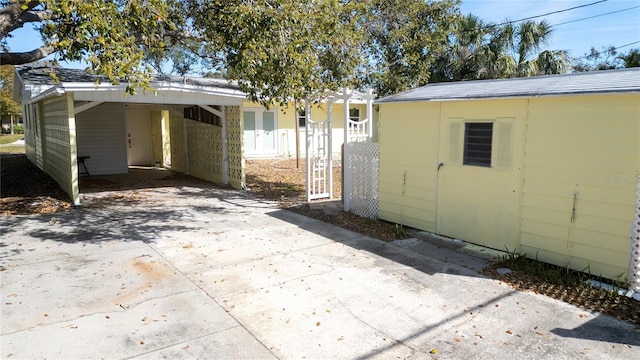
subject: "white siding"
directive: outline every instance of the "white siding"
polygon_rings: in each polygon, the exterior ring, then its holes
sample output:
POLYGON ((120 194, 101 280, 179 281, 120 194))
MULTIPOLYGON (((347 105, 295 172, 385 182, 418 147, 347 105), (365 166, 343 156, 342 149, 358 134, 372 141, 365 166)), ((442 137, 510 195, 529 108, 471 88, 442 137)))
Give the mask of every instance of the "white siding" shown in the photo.
POLYGON ((126 147, 124 107, 122 103, 104 103, 76 115, 78 156, 91 156, 85 163, 91 175, 123 174, 128 172, 126 147))

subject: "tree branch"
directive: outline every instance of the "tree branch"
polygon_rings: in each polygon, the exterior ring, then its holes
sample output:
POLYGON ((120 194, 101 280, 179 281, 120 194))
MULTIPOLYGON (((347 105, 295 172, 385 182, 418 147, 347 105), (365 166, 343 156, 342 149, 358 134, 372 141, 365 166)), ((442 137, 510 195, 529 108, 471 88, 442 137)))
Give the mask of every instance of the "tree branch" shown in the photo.
POLYGON ((17 53, 0 53, 0 64, 5 65, 20 65, 29 63, 37 61, 42 59, 54 52, 53 47, 49 46, 43 46, 39 48, 29 52, 17 53))
POLYGON ((42 3, 39 1, 29 1, 26 5, 26 9, 22 9, 22 4, 18 2, 13 2, 9 3, 3 7, 0 11, 0 40, 5 38, 4 37, 12 31, 19 22, 23 14, 29 12, 34 8, 42 3))
POLYGON ((44 11, 30 11, 22 14, 13 26, 9 29, 9 33, 15 30, 24 26, 24 24, 31 22, 41 22, 47 19, 47 13, 44 11))

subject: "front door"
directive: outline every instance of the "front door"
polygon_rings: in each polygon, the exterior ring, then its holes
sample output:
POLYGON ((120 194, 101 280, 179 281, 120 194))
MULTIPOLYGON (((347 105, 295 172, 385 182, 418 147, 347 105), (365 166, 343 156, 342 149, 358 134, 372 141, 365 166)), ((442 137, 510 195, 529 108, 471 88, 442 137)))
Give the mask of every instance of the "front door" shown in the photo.
POLYGON ((276 115, 275 111, 267 111, 264 109, 247 109, 244 113, 244 139, 245 153, 248 155, 260 156, 261 155, 273 155, 277 153, 276 140, 276 115))
POLYGON ((151 125, 151 115, 149 110, 144 108, 126 108, 126 135, 127 147, 128 165, 143 165, 145 166, 153 164, 152 132, 151 125))
POLYGON ((513 163, 514 143, 514 118, 474 119, 450 118, 441 120, 440 159, 437 172, 437 233, 443 235, 496 249, 514 251, 518 242, 519 212, 518 206, 521 189, 519 172, 513 163))

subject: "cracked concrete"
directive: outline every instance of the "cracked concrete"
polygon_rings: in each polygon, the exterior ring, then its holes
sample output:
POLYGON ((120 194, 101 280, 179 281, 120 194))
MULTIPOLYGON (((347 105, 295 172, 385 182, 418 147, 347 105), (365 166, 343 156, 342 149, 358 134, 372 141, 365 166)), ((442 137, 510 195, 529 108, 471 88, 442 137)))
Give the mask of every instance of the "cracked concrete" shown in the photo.
POLYGON ((415 239, 386 243, 283 210, 239 192, 187 184, 179 186, 129 190, 137 193, 133 201, 116 196, 119 192, 99 192, 83 194, 86 206, 66 214, 1 217, 2 241, 0 246, 1 316, 0 357, 10 359, 43 358, 161 358, 180 359, 203 358, 268 358, 363 359, 368 358, 443 359, 632 359, 640 355, 640 332, 630 324, 539 295, 515 291, 508 286, 478 274, 490 255, 474 256, 457 244, 447 244, 426 234, 417 234, 415 239))

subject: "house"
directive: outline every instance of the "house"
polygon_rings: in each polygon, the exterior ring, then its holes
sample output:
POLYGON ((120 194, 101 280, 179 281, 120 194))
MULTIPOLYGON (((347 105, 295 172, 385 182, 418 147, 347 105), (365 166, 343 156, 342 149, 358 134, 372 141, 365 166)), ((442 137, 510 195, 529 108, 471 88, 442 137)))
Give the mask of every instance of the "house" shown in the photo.
POLYGON ((612 279, 623 279, 628 270, 630 258, 630 227, 633 217, 638 177, 640 173, 640 68, 524 78, 432 84, 378 100, 380 128, 379 218, 497 249, 526 253, 529 257, 612 279))
MULTIPOLYGON (((258 104, 246 100, 243 104, 243 119, 245 142, 245 157, 250 158, 266 158, 278 156, 295 157, 297 152, 304 157, 306 153, 305 138, 306 117, 304 102, 297 103, 291 102, 284 106, 273 106, 268 109, 258 104)), ((344 99, 335 99, 337 100, 332 106, 332 147, 334 153, 339 154, 344 140, 344 99)), ((351 91, 349 101, 349 118, 354 121, 361 121, 368 118, 367 107, 367 94, 357 91, 351 91)), ((325 121, 328 117, 328 103, 325 98, 319 101, 315 101, 311 107, 311 121, 325 121)))
POLYGON ((28 158, 52 177, 71 198, 75 204, 79 204, 78 169, 98 175, 127 173, 130 165, 153 165, 169 167, 173 170, 218 183, 229 184, 235 188, 244 188, 244 174, 242 106, 246 95, 225 80, 170 77, 153 77, 151 85, 156 91, 129 95, 125 94, 126 84, 114 85, 106 81, 96 82, 97 78, 81 70, 67 69, 56 69, 57 81, 51 79, 49 67, 17 67, 14 88, 14 99, 22 103, 25 122, 25 145, 28 158))

